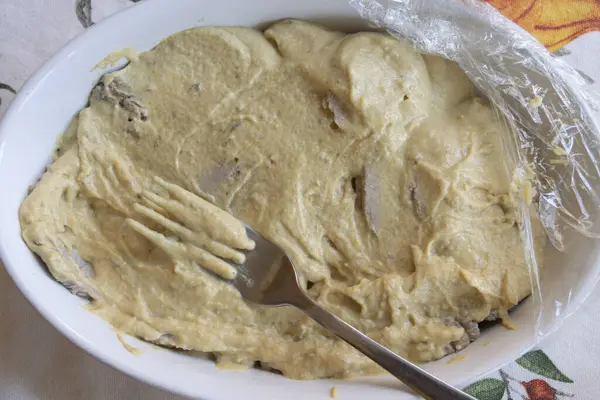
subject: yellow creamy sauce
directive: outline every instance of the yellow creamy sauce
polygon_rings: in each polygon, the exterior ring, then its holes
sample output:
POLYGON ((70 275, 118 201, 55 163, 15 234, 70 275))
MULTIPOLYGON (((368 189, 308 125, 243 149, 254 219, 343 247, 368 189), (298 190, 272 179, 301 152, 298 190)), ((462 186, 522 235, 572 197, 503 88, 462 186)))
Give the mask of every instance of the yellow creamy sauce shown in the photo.
POLYGON ((507 132, 485 101, 476 97, 471 83, 455 65, 442 59, 418 55, 410 45, 379 33, 342 34, 302 21, 284 21, 262 32, 244 28, 196 28, 168 37, 153 50, 135 56, 126 68, 106 76, 90 95, 90 105, 79 114, 58 145, 55 161, 20 208, 24 241, 45 261, 54 277, 78 294, 91 297, 95 312, 122 331, 159 344, 214 353, 220 365, 252 365, 256 360, 295 379, 372 374, 380 370, 368 359, 291 307, 269 308, 247 304, 233 287, 205 270, 232 277, 235 270, 215 256, 243 263, 243 251, 253 247, 237 217, 285 250, 294 261, 304 288, 322 305, 395 352, 416 361, 428 361, 460 349, 476 337, 476 323, 491 315, 502 315, 531 291, 518 224, 519 211, 511 193, 511 171, 507 170, 501 139, 507 132))

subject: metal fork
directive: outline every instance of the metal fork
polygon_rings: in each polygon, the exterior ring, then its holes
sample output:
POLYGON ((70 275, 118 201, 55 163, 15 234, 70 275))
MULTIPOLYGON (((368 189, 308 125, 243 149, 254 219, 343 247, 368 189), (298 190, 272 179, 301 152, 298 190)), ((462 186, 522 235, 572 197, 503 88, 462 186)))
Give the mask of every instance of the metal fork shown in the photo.
MULTIPOLYGON (((279 247, 250 228, 246 226, 246 231, 249 238, 255 242, 254 250, 245 251, 245 261, 238 265, 230 262, 223 257, 218 258, 219 262, 224 261, 235 267, 237 272, 232 279, 223 279, 233 285, 247 301, 265 306, 293 306, 304 312, 315 321, 331 331, 382 367, 420 395, 428 399, 444 399, 475 400, 475 398, 455 388, 387 349, 328 311, 312 300, 300 286, 292 261, 279 247)), ((142 196, 148 206, 136 204, 137 211, 177 235, 189 238, 195 233, 188 228, 164 216, 152 209, 157 209, 176 217, 181 214, 183 204, 189 205, 195 202, 199 206, 210 207, 222 212, 220 209, 180 187, 155 178, 156 182, 170 193, 168 199, 153 193, 146 193, 142 196)), ((198 252, 195 244, 176 243, 166 239, 163 235, 132 219, 128 219, 129 226, 168 252, 174 251, 194 257, 198 252), (181 246, 190 246, 193 251, 181 246)))
POLYGON ((247 227, 248 237, 256 243, 255 249, 246 255, 246 261, 239 269, 238 275, 230 282, 247 301, 266 306, 293 306, 302 311, 315 321, 334 333, 400 380, 418 394, 429 399, 446 399, 475 400, 475 398, 453 387, 391 351, 370 338, 319 305, 301 288, 292 261, 280 248, 251 229, 247 227))

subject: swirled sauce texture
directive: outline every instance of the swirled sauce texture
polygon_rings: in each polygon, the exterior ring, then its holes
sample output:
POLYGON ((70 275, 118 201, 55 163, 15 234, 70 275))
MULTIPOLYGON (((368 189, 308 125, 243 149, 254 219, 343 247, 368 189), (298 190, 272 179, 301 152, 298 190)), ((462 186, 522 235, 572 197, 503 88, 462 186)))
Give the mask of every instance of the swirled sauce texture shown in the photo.
POLYGON ((214 244, 239 262, 240 250, 251 248, 242 231, 231 241, 225 237, 240 228, 215 219, 198 222, 196 211, 212 204, 232 214, 284 249, 293 260, 308 293, 322 305, 395 352, 419 362, 436 359, 464 347, 478 335, 477 322, 500 315, 531 292, 519 227, 519 212, 511 192, 511 171, 507 170, 500 136, 508 134, 486 102, 476 97, 472 84, 456 66, 442 59, 418 55, 410 45, 379 33, 342 34, 303 21, 284 21, 262 32, 244 28, 197 28, 169 36, 154 49, 133 58, 127 67, 104 78, 91 94, 89 107, 82 111, 58 144, 55 161, 21 207, 22 234, 30 248, 43 258, 54 277, 76 293, 91 298, 95 312, 121 330, 159 344, 214 353, 220 366, 252 366, 255 360, 292 378, 344 377, 378 372, 376 365, 292 307, 264 308, 246 303, 235 289, 206 270, 193 246, 214 255, 214 244), (160 217, 177 224, 169 227, 160 217))

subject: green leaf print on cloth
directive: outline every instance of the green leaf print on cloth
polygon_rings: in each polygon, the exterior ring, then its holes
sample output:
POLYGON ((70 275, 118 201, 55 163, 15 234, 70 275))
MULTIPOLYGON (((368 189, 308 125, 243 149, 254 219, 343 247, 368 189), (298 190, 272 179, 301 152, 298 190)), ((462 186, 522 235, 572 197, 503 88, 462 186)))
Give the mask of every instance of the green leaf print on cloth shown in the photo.
POLYGON ((92 20, 92 7, 91 0, 77 0, 75 4, 75 12, 78 19, 84 28, 87 28, 95 23, 92 20))
MULTIPOLYGON (((16 94, 16 90, 9 85, 4 83, 0 83, 0 90, 6 90, 14 94, 16 94)), ((2 98, 0 94, 0 105, 2 105, 2 98)))
POLYGON ((479 400, 520 400, 556 400, 575 397, 572 393, 568 393, 562 390, 569 388, 565 384, 574 383, 571 379, 561 372, 545 353, 541 350, 533 350, 518 359, 514 365, 501 369, 496 373, 500 379, 489 377, 476 382, 467 387, 463 390, 479 400), (563 383, 554 386, 543 379, 536 377, 536 375, 563 383))
POLYGON ((501 400, 503 397, 507 387, 507 385, 504 381, 497 379, 492 378, 488 378, 476 382, 464 389, 465 392, 475 397, 480 400, 501 400))
POLYGON ((557 381, 569 383, 573 383, 573 381, 561 372, 550 359, 542 350, 536 350, 527 353, 515 361, 522 367, 538 375, 557 381))

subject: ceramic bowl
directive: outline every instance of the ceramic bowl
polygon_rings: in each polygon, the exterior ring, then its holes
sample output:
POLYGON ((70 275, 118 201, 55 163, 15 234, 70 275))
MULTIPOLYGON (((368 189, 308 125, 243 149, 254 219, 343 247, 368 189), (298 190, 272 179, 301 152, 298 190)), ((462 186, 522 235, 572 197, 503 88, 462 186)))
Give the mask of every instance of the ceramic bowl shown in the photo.
MULTIPOLYGON (((85 302, 72 295, 51 277, 42 263, 26 246, 21 238, 18 217, 18 209, 30 186, 44 171, 56 138, 66 127, 73 116, 86 105, 88 93, 104 71, 93 67, 109 53, 127 47, 143 50, 150 49, 166 36, 191 27, 206 25, 236 25, 264 27, 275 21, 289 17, 313 20, 335 28, 350 32, 366 29, 367 25, 346 0, 230 0, 226 2, 203 0, 147 0, 97 24, 71 42, 37 71, 17 95, 0 126, 0 255, 9 273, 22 293, 44 317, 70 340, 102 361, 138 379, 176 393, 207 399, 329 398, 329 389, 335 385, 343 400, 372 398, 397 400, 401 386, 393 378, 385 376, 345 380, 292 381, 276 374, 254 369, 234 372, 218 370, 212 361, 186 353, 161 349, 129 337, 124 339, 132 346, 141 350, 137 356, 128 351, 108 324, 85 309, 85 302)), ((461 361, 449 362, 453 356, 424 365, 426 369, 453 384, 463 385, 517 357, 535 343, 534 301, 526 301, 511 315, 519 330, 509 331, 500 326, 494 326, 484 331, 479 339, 460 353, 461 361)), ((597 251, 588 249, 586 254, 597 257, 597 251)))

